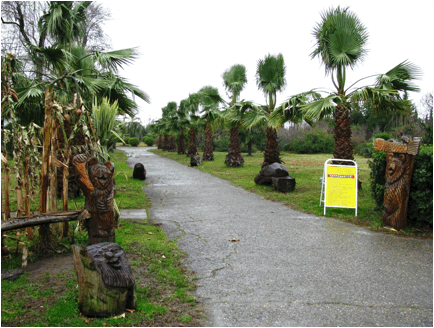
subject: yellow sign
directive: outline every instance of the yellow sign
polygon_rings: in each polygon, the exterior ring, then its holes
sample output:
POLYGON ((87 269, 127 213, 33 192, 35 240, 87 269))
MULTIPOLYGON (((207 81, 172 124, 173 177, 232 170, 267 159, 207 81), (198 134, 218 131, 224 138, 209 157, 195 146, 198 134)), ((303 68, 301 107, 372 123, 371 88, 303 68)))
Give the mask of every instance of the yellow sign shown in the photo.
POLYGON ((347 166, 343 167, 333 166, 327 166, 326 175, 326 206, 333 207, 356 207, 356 190, 357 186, 356 171, 355 167, 347 166))

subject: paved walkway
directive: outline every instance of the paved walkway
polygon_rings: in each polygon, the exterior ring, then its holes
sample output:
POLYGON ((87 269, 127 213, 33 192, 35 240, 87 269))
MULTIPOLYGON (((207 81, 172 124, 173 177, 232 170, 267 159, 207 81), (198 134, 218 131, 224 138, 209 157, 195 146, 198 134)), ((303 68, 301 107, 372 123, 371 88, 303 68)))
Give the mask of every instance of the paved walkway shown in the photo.
POLYGON ((333 219, 309 215, 292 210, 280 203, 269 201, 221 179, 148 152, 146 148, 121 148, 129 156, 128 163, 130 167, 139 162, 145 165, 147 173, 145 192, 151 200, 150 219, 161 224, 170 238, 179 237, 178 246, 189 255, 186 264, 199 277, 197 293, 206 311, 209 326, 433 326, 433 240, 420 240, 377 233, 333 219), (228 241, 237 237, 238 242, 228 241))

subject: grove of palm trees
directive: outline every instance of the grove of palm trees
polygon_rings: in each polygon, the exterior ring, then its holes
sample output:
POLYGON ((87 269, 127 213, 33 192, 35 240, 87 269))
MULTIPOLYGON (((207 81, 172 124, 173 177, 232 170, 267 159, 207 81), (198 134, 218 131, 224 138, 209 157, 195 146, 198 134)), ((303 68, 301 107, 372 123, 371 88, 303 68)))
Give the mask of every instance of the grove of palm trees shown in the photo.
MULTIPOLYGON (((403 136, 423 138, 424 145, 416 162, 409 218, 409 228, 403 233, 407 236, 432 234, 432 176, 432 159, 432 92, 424 96, 422 105, 428 114, 423 117, 409 98, 410 93, 420 91, 416 82, 422 75, 421 69, 408 58, 384 68, 384 73, 366 72, 366 76, 352 84, 349 77, 357 70, 363 71, 363 62, 368 56, 368 29, 350 8, 337 6, 321 10, 321 19, 312 29, 313 48, 309 58, 319 60, 330 85, 317 85, 313 78, 311 89, 294 93, 287 80, 298 80, 291 74, 292 58, 266 52, 256 62, 254 81, 248 81, 247 66, 236 60, 221 72, 220 80, 227 97, 220 93, 217 85, 205 84, 184 95, 182 100, 174 98, 161 108, 161 118, 141 124, 139 101, 151 106, 152 95, 126 79, 122 71, 147 56, 133 47, 113 50, 103 30, 104 22, 110 15, 100 3, 88 1, 52 1, 44 2, 2 1, 2 33, 1 84, 2 222, 43 214, 84 210, 85 202, 72 163, 76 154, 97 157, 99 162, 116 161, 114 207, 118 219, 122 210, 139 208, 147 210, 152 206, 143 190, 143 183, 132 179, 122 151, 115 149, 120 146, 136 146, 141 142, 158 148, 157 152, 185 163, 193 156, 200 155, 207 170, 261 195, 278 194, 273 201, 288 197, 266 186, 247 185, 245 179, 251 181, 267 165, 278 163, 298 170, 309 186, 297 185, 303 192, 316 193, 318 171, 309 165, 328 154, 335 159, 370 161, 363 168, 365 177, 370 177, 369 183, 363 185, 375 207, 361 212, 379 218, 383 209, 385 155, 372 147, 372 140, 377 138, 401 140, 403 136), (255 83, 258 93, 265 100, 261 103, 243 98, 247 83, 255 83), (277 101, 282 94, 287 100, 277 101)), ((120 318, 92 319, 96 325, 203 325, 204 316, 196 307, 198 302, 190 294, 196 287, 192 274, 183 263, 185 255, 165 233, 147 217, 140 226, 124 221, 116 221, 119 242, 131 256, 132 269, 140 278, 137 283, 137 310, 123 323, 120 318)), ((78 316, 76 281, 71 266, 66 274, 31 276, 23 271, 17 281, 2 283, 2 325, 75 325, 91 322, 78 316), (32 312, 19 304, 31 304, 36 301, 39 307, 32 312), (27 285, 33 294, 23 295, 27 285), (76 311, 71 316, 66 309, 76 311)), ((86 227, 79 220, 24 228, 2 233, 2 269, 18 269, 47 255, 70 254, 73 243, 87 243, 86 227)), ((308 213, 315 213, 313 201, 302 198, 287 202, 308 213)))

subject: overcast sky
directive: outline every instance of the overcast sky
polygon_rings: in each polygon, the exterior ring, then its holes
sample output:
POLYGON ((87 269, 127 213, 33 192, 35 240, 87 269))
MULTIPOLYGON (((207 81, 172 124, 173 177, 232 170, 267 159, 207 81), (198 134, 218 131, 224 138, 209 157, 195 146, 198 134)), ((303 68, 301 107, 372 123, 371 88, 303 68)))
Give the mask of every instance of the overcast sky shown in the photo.
POLYGON ((421 80, 416 82, 421 89, 421 93, 410 93, 410 98, 419 106, 420 97, 433 90, 433 74, 432 53, 434 1, 423 0, 405 1, 378 0, 374 1, 296 1, 270 0, 264 1, 242 0, 195 1, 191 0, 131 1, 103 0, 104 5, 112 11, 112 20, 104 26, 104 30, 111 38, 114 50, 137 47, 140 55, 134 64, 119 73, 147 93, 151 99, 151 105, 139 100, 139 117, 145 125, 149 119, 161 118, 161 108, 171 101, 179 102, 206 85, 217 87, 222 97, 230 101, 223 86, 222 73, 236 63, 246 66, 248 83, 241 93, 241 98, 265 105, 265 98, 256 85, 255 75, 257 62, 268 54, 283 54, 286 66, 286 89, 277 97, 278 104, 295 94, 315 88, 332 88, 331 77, 325 77, 324 69, 318 58, 310 59, 315 42, 312 32, 315 25, 320 22, 321 12, 329 7, 349 6, 365 26, 369 33, 367 58, 354 70, 347 72, 347 86, 366 76, 385 72, 407 59, 421 68, 424 74, 421 80))

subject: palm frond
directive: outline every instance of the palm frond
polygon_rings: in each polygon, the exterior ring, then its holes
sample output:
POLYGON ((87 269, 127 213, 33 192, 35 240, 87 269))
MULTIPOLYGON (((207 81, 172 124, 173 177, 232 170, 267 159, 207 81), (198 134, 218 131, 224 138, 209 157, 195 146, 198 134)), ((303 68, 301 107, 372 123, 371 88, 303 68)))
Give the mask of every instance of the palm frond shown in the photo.
POLYGON ((376 86, 390 89, 394 89, 400 91, 416 91, 416 92, 420 90, 416 85, 411 82, 414 80, 418 80, 422 76, 422 72, 419 67, 406 60, 393 68, 386 73, 382 74, 377 77, 376 86))
POLYGON ((332 113, 337 103, 341 102, 340 96, 335 95, 329 95, 329 96, 304 104, 299 107, 302 112, 303 118, 310 121, 315 121, 323 119, 326 116, 332 113))

